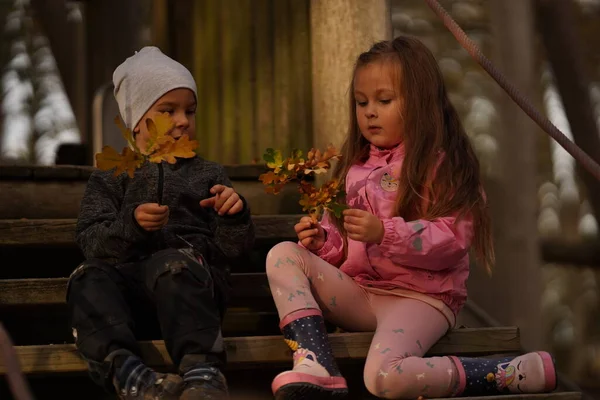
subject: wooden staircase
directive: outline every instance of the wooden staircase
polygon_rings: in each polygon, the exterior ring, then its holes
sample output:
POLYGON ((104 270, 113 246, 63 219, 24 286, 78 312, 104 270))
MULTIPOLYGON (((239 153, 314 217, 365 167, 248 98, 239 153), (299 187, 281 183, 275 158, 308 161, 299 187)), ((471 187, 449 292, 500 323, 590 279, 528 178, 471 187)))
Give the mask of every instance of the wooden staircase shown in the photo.
MULTIPOLYGON (((37 399, 44 399, 58 396, 62 399, 111 399, 86 376, 86 365, 76 354, 67 320, 65 297, 67 277, 84 258, 74 242, 74 230, 81 196, 91 169, 86 167, 22 167, 0 166, 0 320, 11 336, 23 371, 26 375, 37 399)), ((257 176, 264 171, 260 166, 229 166, 227 171, 236 189, 248 199, 252 209, 257 238, 254 251, 247 263, 235 267, 232 275, 233 297, 224 321, 224 333, 229 362, 226 373, 234 399, 269 399, 271 378, 291 365, 291 351, 283 341, 278 330, 278 319, 264 271, 264 260, 269 249, 279 241, 295 239, 293 226, 299 218, 296 192, 292 186, 280 196, 266 196, 257 176)), ((521 353, 518 327, 487 327, 481 326, 462 327, 448 333, 429 351, 428 355, 459 355, 480 356, 521 353)), ((362 368, 373 333, 345 333, 328 324, 334 352, 349 383, 351 392, 350 399, 372 398, 362 385, 362 368)), ((141 338, 143 357, 150 366, 163 370, 171 367, 171 361, 157 332, 149 332, 148 338, 141 338)), ((565 391, 560 387, 552 394, 502 397, 512 398, 576 400, 581 398, 579 391, 565 391)), ((477 320, 466 307, 459 317, 459 325, 467 325, 477 320)), ((0 381, 0 399, 11 399, 7 385, 0 381)), ((0 359, 0 376, 6 375, 6 364, 0 359)))

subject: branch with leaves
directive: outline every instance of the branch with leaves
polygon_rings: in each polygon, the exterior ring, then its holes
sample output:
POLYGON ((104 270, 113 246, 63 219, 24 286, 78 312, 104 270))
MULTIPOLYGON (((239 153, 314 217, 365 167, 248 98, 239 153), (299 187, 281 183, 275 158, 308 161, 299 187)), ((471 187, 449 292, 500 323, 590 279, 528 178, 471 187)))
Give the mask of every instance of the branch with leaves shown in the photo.
POLYGON ((192 158, 197 154, 193 151, 199 146, 197 140, 191 140, 186 135, 176 140, 168 134, 174 129, 174 123, 168 113, 158 114, 154 119, 149 118, 145 120, 149 135, 145 149, 138 149, 132 131, 123 125, 119 117, 115 117, 115 122, 120 129, 129 146, 124 148, 120 154, 110 146, 104 146, 101 152, 96 154, 96 164, 99 169, 107 171, 113 169, 115 177, 125 172, 132 178, 136 169, 140 168, 147 161, 160 164, 163 160, 171 164, 176 164, 176 158, 192 158))
POLYGON ((347 206, 340 201, 345 195, 337 179, 331 179, 318 188, 308 181, 307 177, 325 173, 330 169, 332 160, 338 160, 342 157, 333 146, 329 145, 324 152, 312 149, 304 156, 301 150, 294 149, 288 158, 284 159, 280 150, 268 148, 263 156, 265 163, 270 170, 258 177, 266 187, 266 192, 272 194, 279 194, 285 185, 293 181, 298 182, 298 188, 301 195, 299 204, 303 207, 303 211, 307 211, 314 222, 318 221, 326 209, 338 217, 347 206))

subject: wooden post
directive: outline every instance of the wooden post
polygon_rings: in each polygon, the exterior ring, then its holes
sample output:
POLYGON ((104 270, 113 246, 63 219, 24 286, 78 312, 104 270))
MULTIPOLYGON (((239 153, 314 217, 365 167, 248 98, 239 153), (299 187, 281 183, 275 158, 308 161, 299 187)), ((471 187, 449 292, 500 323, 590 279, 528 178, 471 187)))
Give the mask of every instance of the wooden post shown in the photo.
MULTIPOLYGON (((540 348, 542 339, 540 310, 541 284, 541 272, 536 217, 537 206, 536 201, 537 186, 536 177, 536 137, 541 133, 534 123, 505 92, 500 90, 498 100, 502 130, 499 136, 501 181, 499 185, 486 186, 491 205, 495 239, 496 265, 491 278, 480 268, 473 268, 468 286, 470 297, 502 324, 513 324, 519 327, 524 348, 535 349, 540 348)), ((492 34, 495 39, 492 57, 494 64, 529 98, 533 98, 535 80, 532 11, 531 0, 491 0, 490 9, 492 34)))
MULTIPOLYGON (((550 61, 552 69, 571 129, 574 142, 595 160, 600 163, 600 138, 598 134, 593 108, 589 94, 589 73, 586 69, 582 49, 584 39, 578 37, 576 29, 578 22, 574 14, 576 5, 572 1, 564 0, 536 0, 537 7, 538 25, 547 56, 550 61)), ((600 183, 584 168, 579 167, 595 216, 600 218, 600 183)))
POLYGON ((313 142, 316 147, 323 149, 329 142, 339 148, 346 136, 348 124, 348 93, 354 63, 360 53, 367 50, 375 41, 391 39, 391 22, 389 0, 312 0, 310 5, 311 29, 313 124, 313 142))

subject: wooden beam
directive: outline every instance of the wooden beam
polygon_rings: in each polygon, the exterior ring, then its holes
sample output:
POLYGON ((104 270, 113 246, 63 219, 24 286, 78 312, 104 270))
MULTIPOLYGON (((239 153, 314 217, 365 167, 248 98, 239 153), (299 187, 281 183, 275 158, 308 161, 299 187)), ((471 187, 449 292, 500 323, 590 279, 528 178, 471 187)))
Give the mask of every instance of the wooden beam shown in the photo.
MULTIPOLYGON (((32 219, 0 220, 0 246, 75 246, 74 236, 76 225, 76 219, 32 219)), ((252 217, 255 225, 256 240, 294 240, 295 236, 294 226, 302 216, 299 215, 256 215, 252 217)))
MULTIPOLYGON (((0 219, 0 246, 26 245, 31 246, 75 246, 74 237, 76 219, 56 219, 4 220, 0 219)), ((548 239, 540 241, 541 254, 544 262, 549 263, 567 264, 572 266, 589 267, 600 266, 600 245, 597 241, 570 243, 548 239)), ((292 215, 259 215, 253 216, 257 240, 295 240, 295 234, 293 228, 302 215, 290 214, 292 215)), ((0 300, 4 295, 0 293, 0 300)))
MULTIPOLYGON (((96 167, 86 166, 60 165, 56 166, 29 165, 25 166, 21 165, 0 165, 0 180, 82 180, 86 181, 96 167)), ((258 181, 260 175, 268 171, 268 168, 263 164, 241 164, 239 165, 224 165, 225 170, 230 180, 237 181, 249 180, 258 181)))
MULTIPOLYGON (((457 329, 450 332, 440 339, 426 355, 435 356, 449 354, 465 356, 510 353, 518 353, 520 349, 519 330, 515 327, 502 327, 504 328, 457 329)), ((55 344, 53 345, 23 346, 15 346, 23 373, 30 374, 82 372, 87 370, 86 365, 76 352, 73 344, 55 344)), ((291 351, 280 336, 257 336, 253 337, 237 337, 225 338, 225 346, 228 356, 228 362, 231 367, 264 363, 283 363, 291 361, 291 351)), ((334 354, 339 360, 364 359, 370 347, 373 333, 342 333, 329 335, 334 354)), ((163 341, 141 342, 142 356, 150 367, 163 367, 172 365, 163 341)), ((0 375, 6 374, 6 365, 0 359, 0 375)))
MULTIPOLYGON (((65 302, 68 278, 44 278, 40 279, 10 279, 0 280, 0 307, 7 306, 43 305, 59 304, 64 304, 65 302)), ((253 302, 260 299, 270 299, 271 297, 268 281, 265 273, 235 273, 231 275, 232 297, 230 306, 247 306, 253 302)))
POLYGON ((596 267, 600 266, 600 242, 596 240, 590 241, 584 241, 571 243, 560 240, 552 239, 549 239, 540 241, 542 259, 548 263, 564 264, 575 267, 596 267))
MULTIPOLYGON (((472 397, 458 397, 454 399, 479 400, 543 400, 579 400, 582 398, 582 394, 579 392, 551 392, 553 393, 531 394, 516 394, 506 395, 490 396, 478 397, 480 396, 472 397)), ((435 398, 430 400, 436 400, 435 398)))

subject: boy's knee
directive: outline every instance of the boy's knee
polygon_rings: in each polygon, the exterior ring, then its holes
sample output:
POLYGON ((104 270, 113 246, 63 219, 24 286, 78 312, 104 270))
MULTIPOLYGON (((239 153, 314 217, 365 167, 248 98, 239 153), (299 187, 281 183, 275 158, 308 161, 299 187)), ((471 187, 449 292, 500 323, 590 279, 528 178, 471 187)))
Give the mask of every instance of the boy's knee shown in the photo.
POLYGON ((71 274, 69 277, 67 285, 67 302, 70 297, 70 293, 83 290, 87 291, 86 287, 90 286, 91 290, 102 290, 103 283, 110 283, 115 282, 117 272, 115 271, 113 266, 101 260, 92 259, 84 262, 77 267, 71 274))
POLYGON ((271 275, 279 273, 285 266, 300 266, 302 262, 302 253, 308 251, 296 243, 289 241, 284 242, 281 242, 274 246, 268 253, 266 261, 266 269, 267 275, 271 275))

